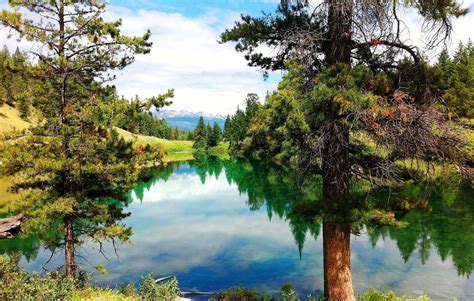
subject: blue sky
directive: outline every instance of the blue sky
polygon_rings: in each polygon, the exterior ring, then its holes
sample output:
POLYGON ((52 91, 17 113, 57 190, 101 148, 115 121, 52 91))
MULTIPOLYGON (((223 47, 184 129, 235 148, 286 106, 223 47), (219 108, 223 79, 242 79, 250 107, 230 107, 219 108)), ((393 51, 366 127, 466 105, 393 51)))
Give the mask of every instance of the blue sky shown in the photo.
POLYGON ((230 11, 240 12, 248 14, 257 15, 263 11, 270 12, 274 10, 278 1, 266 0, 196 0, 198 1, 190 0, 136 0, 132 1, 122 0, 112 0, 110 4, 127 7, 133 9, 148 9, 157 10, 169 13, 179 13, 191 17, 196 17, 206 13, 207 11, 215 9, 230 11))
MULTIPOLYGON (((153 49, 150 54, 137 56, 134 63, 116 74, 118 79, 113 83, 117 86, 119 93, 127 97, 141 96, 148 97, 162 93, 171 88, 175 88, 175 96, 173 104, 169 109, 218 114, 232 114, 238 106, 243 107, 243 101, 247 93, 257 93, 263 100, 268 91, 274 90, 281 76, 280 72, 272 74, 268 80, 264 82, 261 71, 248 67, 241 53, 235 52, 234 46, 230 43, 224 45, 217 43, 220 33, 231 27, 241 14, 260 15, 262 11, 272 12, 276 9, 278 0, 111 0, 104 18, 111 20, 121 18, 123 22, 122 32, 129 35, 141 35, 149 28, 152 33, 153 49)), ((455 21, 452 42, 456 46, 459 40, 466 42, 469 38, 474 39, 474 15, 472 11, 468 16, 455 21)), ((409 31, 408 42, 419 46, 421 42, 421 18, 412 11, 402 13, 409 31)), ((6 38, 8 33, 0 27, 0 39, 10 48, 19 47, 25 50, 31 49, 31 45, 6 38)), ((474 10, 474 0, 466 0, 463 5, 474 10)), ((8 6, 6 0, 0 0, 0 9, 8 6)), ((431 59, 436 58, 437 52, 427 54, 431 59)), ((309 0, 313 3, 320 0, 309 0)))

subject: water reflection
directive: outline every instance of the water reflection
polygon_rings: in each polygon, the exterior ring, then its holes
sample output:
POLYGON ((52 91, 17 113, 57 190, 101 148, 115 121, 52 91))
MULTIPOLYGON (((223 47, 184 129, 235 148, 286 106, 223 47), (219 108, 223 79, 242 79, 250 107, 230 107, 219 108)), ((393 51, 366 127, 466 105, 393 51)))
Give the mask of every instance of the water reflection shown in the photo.
MULTIPOLYGON (((121 246, 118 259, 112 256, 113 252, 109 249, 109 261, 102 259, 92 243, 80 251, 90 263, 102 262, 108 271, 108 275, 95 278, 100 282, 113 285, 129 281, 137 281, 141 275, 152 272, 158 275, 177 274, 183 289, 216 290, 241 285, 269 291, 276 290, 285 282, 292 282, 301 293, 321 291, 323 287, 323 263, 320 224, 307 214, 309 206, 304 206, 320 198, 320 184, 316 176, 309 186, 293 189, 300 184, 297 174, 272 166, 209 159, 178 165, 171 165, 156 172, 153 179, 136 187, 131 193, 132 203, 124 210, 132 213, 124 222, 133 228, 132 244, 121 246)), ((425 292, 435 298, 462 297, 466 299, 474 298, 474 282, 468 278, 473 269, 474 257, 474 207, 471 187, 462 190, 434 187, 429 196, 433 212, 412 212, 404 217, 411 225, 406 229, 368 227, 364 233, 352 238, 352 259, 354 286, 358 292, 369 288, 387 288, 410 294, 425 292)), ((30 270, 38 270, 51 254, 38 248, 39 242, 15 240, 0 242, 0 252, 22 249, 27 256, 22 263, 30 270)), ((419 187, 407 187, 401 194, 409 195, 424 193, 419 187)), ((62 264, 62 255, 52 259, 50 266, 62 264)))

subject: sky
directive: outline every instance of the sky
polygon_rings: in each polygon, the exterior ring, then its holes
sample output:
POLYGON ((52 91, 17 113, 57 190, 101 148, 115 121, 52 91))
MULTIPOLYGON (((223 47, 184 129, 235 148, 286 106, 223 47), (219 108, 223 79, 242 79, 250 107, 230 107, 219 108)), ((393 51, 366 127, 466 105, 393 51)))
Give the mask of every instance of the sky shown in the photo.
MULTIPOLYGON (((135 96, 148 97, 162 93, 171 88, 175 88, 175 97, 169 109, 218 114, 232 114, 238 106, 243 107, 243 101, 247 93, 256 93, 264 100, 267 91, 274 90, 281 77, 281 73, 273 73, 268 80, 264 80, 261 72, 255 68, 248 67, 241 53, 237 53, 232 44, 218 44, 219 35, 227 28, 231 28, 233 24, 243 14, 260 15, 262 11, 273 12, 279 0, 115 0, 111 0, 106 15, 107 20, 121 18, 123 22, 122 32, 131 35, 141 35, 149 28, 152 33, 153 48, 150 54, 137 56, 134 63, 118 73, 115 81, 119 94, 130 98, 135 96)), ((455 22, 452 43, 456 45, 459 40, 466 41, 469 37, 474 38, 474 0, 464 1, 464 6, 472 8, 470 14, 455 22)), ((415 14, 407 11, 406 18, 411 40, 419 44, 421 21, 415 14)), ((11 48, 18 46, 28 51, 28 44, 19 43, 13 39, 6 40, 7 33, 3 28, 0 32, 0 40, 11 48)), ((0 0, 0 9, 7 6, 6 0, 0 0)))

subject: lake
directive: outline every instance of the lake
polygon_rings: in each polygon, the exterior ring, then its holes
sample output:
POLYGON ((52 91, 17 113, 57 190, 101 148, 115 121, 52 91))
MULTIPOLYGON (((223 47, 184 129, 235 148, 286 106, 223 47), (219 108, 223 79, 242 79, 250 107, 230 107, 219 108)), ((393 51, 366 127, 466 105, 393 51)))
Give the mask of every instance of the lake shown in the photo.
MULTIPOLYGON (((279 290, 282 284, 291 283, 300 294, 321 293, 323 288, 322 228, 317 222, 309 223, 291 215, 291 206, 299 196, 294 193, 294 183, 283 176, 281 171, 269 168, 262 170, 252 165, 228 161, 209 160, 204 162, 175 163, 154 172, 152 179, 137 186, 130 194, 131 201, 123 210, 131 214, 123 221, 134 230, 130 244, 120 245, 116 256, 110 245, 106 249, 107 260, 99 254, 97 245, 87 244, 78 250, 82 257, 78 259, 88 270, 93 271, 92 266, 101 263, 108 270, 108 275, 96 275, 95 279, 101 284, 115 286, 131 281, 138 282, 141 276, 151 272, 156 276, 177 275, 182 290, 216 291, 236 286, 248 287, 271 293, 279 290)), ((405 229, 366 227, 357 235, 353 235, 351 243, 354 287, 358 293, 370 288, 394 290, 398 293, 417 295, 425 293, 435 299, 456 298, 463 300, 474 300, 474 281, 469 278, 474 265, 474 203, 472 197, 472 187, 441 189, 436 187, 426 192, 432 209, 428 212, 410 212, 402 218, 410 224, 405 229)), ((0 241, 0 253, 23 252, 21 263, 28 271, 40 271, 52 253, 43 248, 38 240, 31 238, 16 238, 11 240, 0 241)), ((63 253, 57 252, 46 267, 51 269, 63 263, 63 253)), ((412 187, 416 191, 424 188, 412 187)))

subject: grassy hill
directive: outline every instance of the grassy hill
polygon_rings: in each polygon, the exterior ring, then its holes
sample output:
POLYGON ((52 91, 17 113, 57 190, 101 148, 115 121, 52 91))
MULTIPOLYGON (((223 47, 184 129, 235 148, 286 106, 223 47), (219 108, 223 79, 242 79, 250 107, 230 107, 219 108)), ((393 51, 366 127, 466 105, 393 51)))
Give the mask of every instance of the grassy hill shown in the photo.
POLYGON ((14 108, 6 104, 0 106, 0 134, 6 132, 14 130, 22 130, 28 128, 31 124, 21 118, 19 112, 14 108))
MULTIPOLYGON (((22 130, 26 129, 31 126, 31 123, 23 120, 20 116, 19 112, 14 108, 6 104, 0 106, 0 134, 11 131, 16 130, 22 130)), ((0 176, 0 205, 7 203, 7 201, 15 198, 15 195, 7 191, 7 189, 11 180, 10 178, 0 176)), ((1 163, 1 157, 0 159, 0 165, 1 163)))
POLYGON ((193 143, 192 141, 169 140, 155 137, 135 134, 120 128, 115 128, 121 137, 128 141, 133 141, 134 144, 139 145, 146 145, 161 146, 166 150, 167 154, 164 160, 165 162, 178 161, 185 161, 194 159, 193 154, 194 151, 192 147, 193 143))

